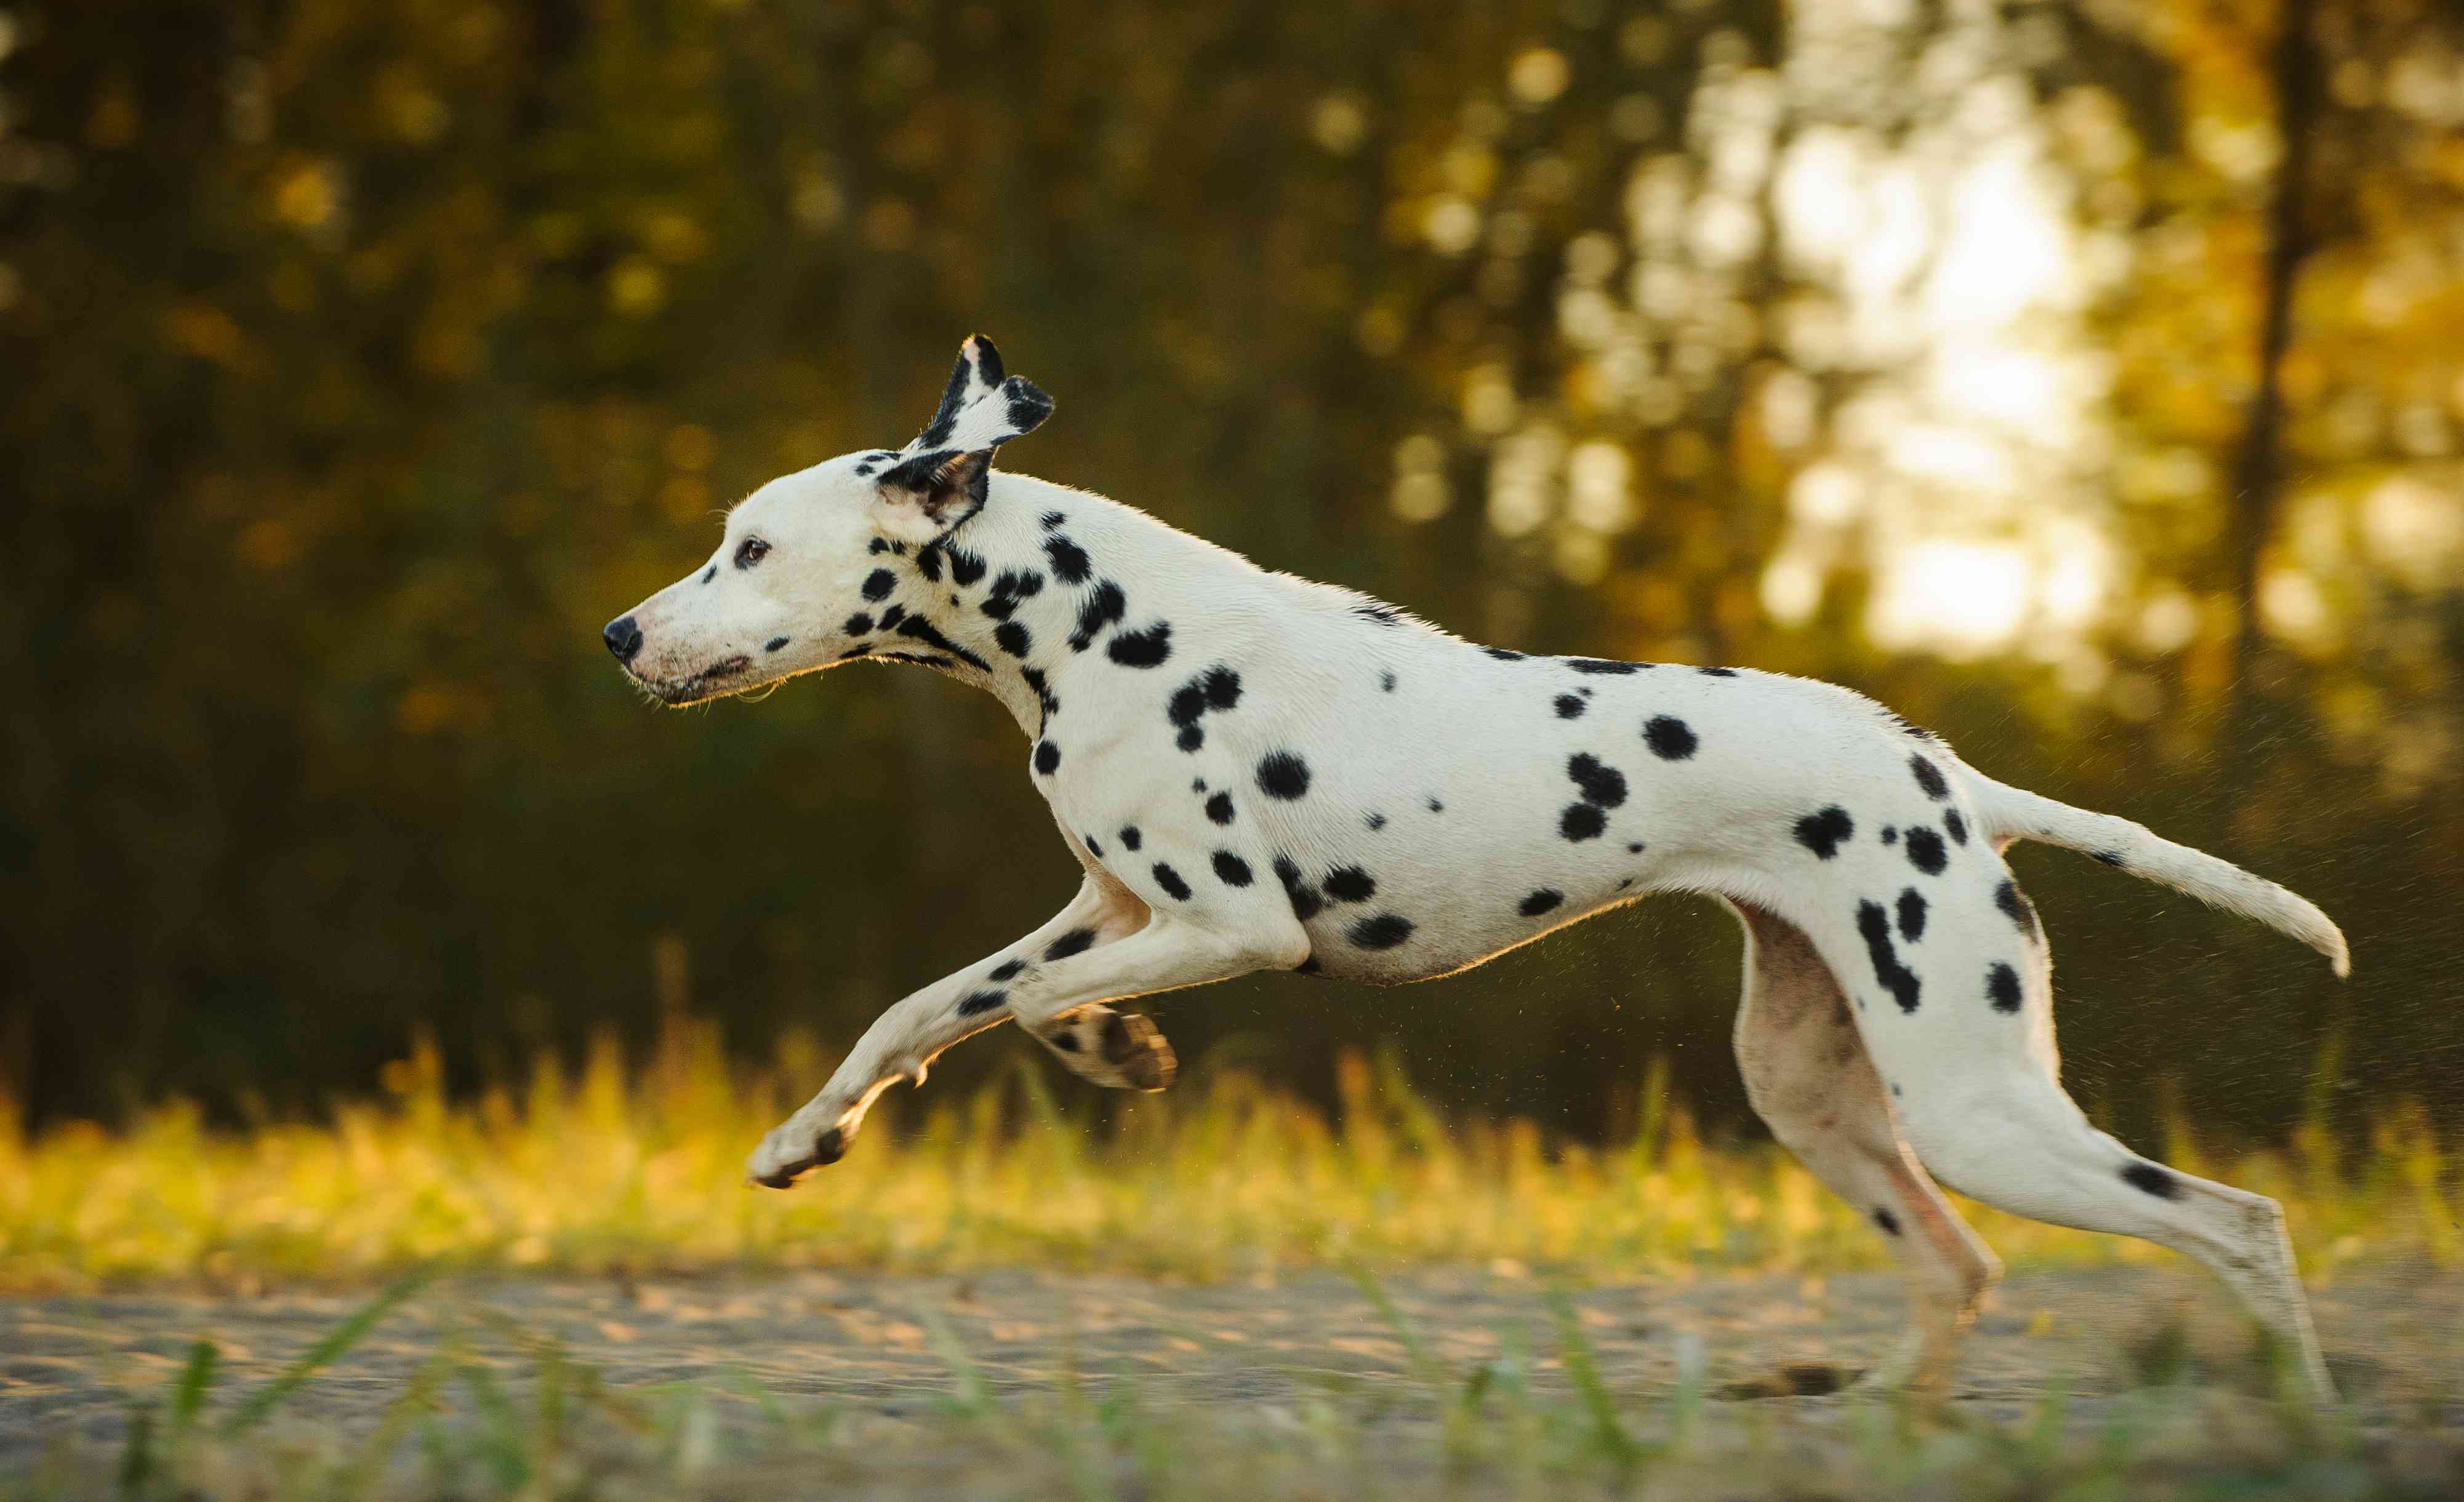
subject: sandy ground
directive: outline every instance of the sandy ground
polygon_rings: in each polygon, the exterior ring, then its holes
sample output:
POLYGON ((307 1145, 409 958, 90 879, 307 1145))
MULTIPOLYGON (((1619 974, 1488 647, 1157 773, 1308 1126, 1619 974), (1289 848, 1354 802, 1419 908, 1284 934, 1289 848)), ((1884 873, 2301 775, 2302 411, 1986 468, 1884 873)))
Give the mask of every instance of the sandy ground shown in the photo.
MULTIPOLYGON (((715 1380, 733 1366, 782 1396, 838 1398, 855 1412, 891 1420, 927 1415, 957 1382, 928 1326, 938 1316, 1004 1399, 1045 1388, 1070 1364, 1092 1385, 1129 1378, 1146 1403, 1251 1406, 1409 1387, 1406 1352, 1356 1283, 1328 1272, 1201 1287, 1038 1270, 927 1278, 806 1274, 767 1279, 468 1281, 428 1290, 285 1406, 282 1425, 359 1430, 451 1324, 468 1329, 480 1307, 558 1338, 619 1387, 715 1380)), ((366 1292, 270 1292, 252 1297, 148 1293, 0 1302, 0 1471, 73 1436, 108 1446, 122 1430, 132 1397, 160 1392, 201 1335, 218 1341, 229 1377, 220 1403, 267 1380, 364 1301, 366 1292)), ((1672 1390, 1683 1333, 1700 1336, 1716 1392, 1821 1385, 1821 1368, 1852 1371, 1890 1348, 1905 1322, 1897 1279, 1872 1273, 1813 1280, 1771 1277, 1636 1283, 1579 1290, 1573 1297, 1608 1385, 1638 1411, 1672 1390)), ((2070 1394, 2081 1424, 2145 1378, 2151 1345, 2179 1331, 2211 1381, 2230 1382, 2248 1337, 2215 1291, 2189 1270, 2133 1267, 2016 1273, 2006 1282, 1973 1335, 1954 1403, 1974 1417, 2019 1421, 2055 1383, 2070 1394)), ((2332 1366, 2366 1426, 2464 1436, 2464 1275, 2423 1269, 2351 1275, 2315 1293, 2316 1314, 2332 1366)), ((1436 1358, 1458 1373, 1521 1346, 1542 1388, 1565 1384, 1540 1280, 1511 1268, 1395 1272, 1383 1286, 1436 1358)), ((1788 1404, 1845 1404, 1842 1399, 1794 1397, 1788 1404)))

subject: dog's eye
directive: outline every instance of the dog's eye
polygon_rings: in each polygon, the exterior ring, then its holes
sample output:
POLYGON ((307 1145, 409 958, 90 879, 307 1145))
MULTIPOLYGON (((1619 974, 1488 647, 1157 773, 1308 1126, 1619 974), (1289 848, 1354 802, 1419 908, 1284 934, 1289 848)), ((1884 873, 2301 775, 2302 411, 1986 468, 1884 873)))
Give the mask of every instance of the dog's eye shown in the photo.
POLYGON ((770 544, 758 538, 746 538, 738 546, 734 556, 734 566, 739 569, 750 568, 759 563, 770 550, 770 544))

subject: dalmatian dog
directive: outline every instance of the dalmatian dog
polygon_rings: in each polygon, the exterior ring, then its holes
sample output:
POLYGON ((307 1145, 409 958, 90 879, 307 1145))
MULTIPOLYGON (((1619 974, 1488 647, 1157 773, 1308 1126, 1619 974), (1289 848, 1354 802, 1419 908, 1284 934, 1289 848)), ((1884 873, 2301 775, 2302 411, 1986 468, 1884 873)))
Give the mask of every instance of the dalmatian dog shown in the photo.
POLYGON ((1969 766, 1941 739, 1846 689, 1751 670, 1532 654, 1472 644, 1364 595, 1270 571, 1114 500, 991 468, 997 450, 1044 423, 1053 404, 978 337, 965 344, 936 413, 906 447, 847 453, 767 483, 733 510, 707 563, 605 627, 605 641, 634 681, 665 704, 687 705, 855 660, 913 662, 994 693, 1031 743, 1026 767, 1085 873, 1077 895, 1043 927, 888 1007, 814 1097, 761 1141, 747 1166, 755 1183, 781 1188, 846 1153, 874 1098, 966 1036, 1013 1020, 1080 1075, 1103 1087, 1158 1091, 1176 1070, 1166 1040, 1121 1001, 1274 968, 1386 985, 1442 977, 1655 892, 1713 894, 1735 911, 1749 939, 1735 1047, 1753 1107, 1815 1175, 1866 1216, 1910 1275, 1913 1337, 1868 1381, 1888 1385, 1940 1382, 1999 1267, 1935 1182, 2030 1219, 2150 1239, 2200 1260, 2231 1287, 2321 1395, 2330 1391, 2277 1202, 2151 1162, 2093 1127, 2058 1085, 2046 933, 2000 853, 2016 838, 2054 843, 2277 928, 2349 968, 2343 936, 2317 907, 2280 887, 2132 824, 2010 787, 1969 766))

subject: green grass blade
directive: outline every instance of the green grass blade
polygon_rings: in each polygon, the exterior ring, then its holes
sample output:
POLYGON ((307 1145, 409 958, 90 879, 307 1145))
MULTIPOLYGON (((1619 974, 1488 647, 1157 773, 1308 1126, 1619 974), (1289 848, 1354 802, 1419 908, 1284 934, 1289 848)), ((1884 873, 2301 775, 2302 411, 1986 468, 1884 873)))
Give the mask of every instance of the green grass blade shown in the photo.
POLYGON ((1383 1322, 1402 1346, 1415 1377, 1433 1392, 1441 1392, 1454 1385, 1453 1376, 1432 1355, 1404 1318, 1389 1293, 1366 1267, 1355 1263, 1349 1270, 1354 1282, 1369 1299, 1383 1322))
POLYGON ((348 1352, 398 1306, 425 1287, 432 1274, 423 1270, 399 1279, 337 1327, 271 1381, 244 1401, 223 1427, 226 1437, 239 1437, 265 1420, 315 1374, 348 1352))
POLYGON ((185 1434, 199 1417, 207 1398, 218 1376, 218 1348, 211 1339, 200 1338, 192 1344, 187 1361, 174 1386, 169 1411, 169 1432, 174 1439, 185 1434))
POLYGON ((1600 1374, 1592 1348, 1580 1331, 1578 1318, 1570 1296, 1562 1289, 1551 1291, 1547 1301, 1556 1321, 1565 1368, 1589 1419, 1592 1441, 1620 1470, 1628 1470, 1644 1458, 1643 1448, 1626 1430, 1617 1415, 1615 1401, 1600 1374))
POLYGON ((116 1476, 116 1494, 122 1499, 140 1499, 149 1491, 156 1472, 156 1458, 154 1441, 154 1409, 150 1402, 132 1406, 128 1428, 116 1476))

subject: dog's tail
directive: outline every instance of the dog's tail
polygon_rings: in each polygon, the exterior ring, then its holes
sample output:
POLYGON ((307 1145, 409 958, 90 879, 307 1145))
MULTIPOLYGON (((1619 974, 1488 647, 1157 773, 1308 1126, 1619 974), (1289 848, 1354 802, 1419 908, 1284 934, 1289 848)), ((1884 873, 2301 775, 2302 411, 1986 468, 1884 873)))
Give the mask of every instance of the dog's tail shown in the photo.
POLYGON ((2088 853, 2101 861, 2163 884, 2212 905, 2258 920, 2299 940, 2325 956, 2339 978, 2349 974, 2349 950, 2341 930, 2316 905, 2286 889, 2208 853, 2163 839, 2127 819, 2082 809, 1998 783, 1962 765, 1989 839, 2027 838, 2088 853))

